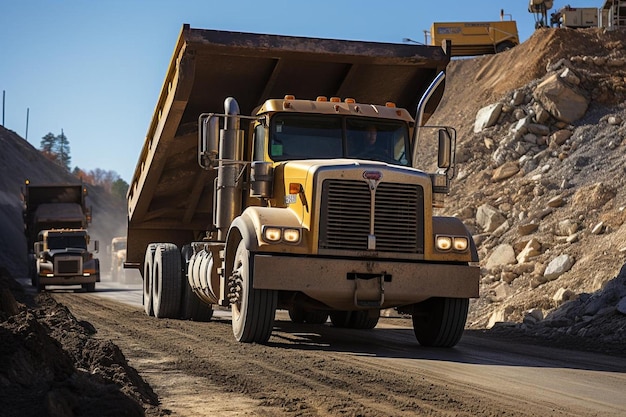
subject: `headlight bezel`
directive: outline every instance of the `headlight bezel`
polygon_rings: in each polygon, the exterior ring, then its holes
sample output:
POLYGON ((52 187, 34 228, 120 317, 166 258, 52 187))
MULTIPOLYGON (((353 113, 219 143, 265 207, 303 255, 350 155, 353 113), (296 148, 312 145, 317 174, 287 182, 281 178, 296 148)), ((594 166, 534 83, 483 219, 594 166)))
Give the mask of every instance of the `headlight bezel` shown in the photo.
POLYGON ((263 226, 261 235, 264 242, 271 244, 278 244, 283 243, 287 244, 296 245, 300 243, 302 239, 302 229, 294 227, 268 226, 263 226))
POLYGON ((434 246, 437 251, 446 253, 449 252, 465 253, 469 250, 470 246, 470 241, 468 236, 454 235, 440 234, 436 234, 435 239, 434 246))

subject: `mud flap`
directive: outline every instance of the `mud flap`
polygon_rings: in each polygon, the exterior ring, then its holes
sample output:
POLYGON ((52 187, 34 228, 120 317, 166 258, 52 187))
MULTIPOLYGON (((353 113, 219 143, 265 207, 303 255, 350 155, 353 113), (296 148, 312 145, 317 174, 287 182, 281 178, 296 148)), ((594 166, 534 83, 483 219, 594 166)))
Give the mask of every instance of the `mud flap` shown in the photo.
POLYGON ((382 306, 384 302, 384 281, 391 281, 391 275, 385 274, 369 274, 349 273, 347 279, 355 281, 354 292, 354 303, 356 307, 378 308, 382 306))

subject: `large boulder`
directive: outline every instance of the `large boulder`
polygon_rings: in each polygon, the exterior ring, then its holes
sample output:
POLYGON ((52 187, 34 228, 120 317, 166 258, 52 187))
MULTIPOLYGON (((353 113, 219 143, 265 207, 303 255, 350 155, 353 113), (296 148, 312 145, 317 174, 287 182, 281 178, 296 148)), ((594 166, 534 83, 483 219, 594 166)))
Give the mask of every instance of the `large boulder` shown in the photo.
POLYGON ((534 98, 555 118, 566 123, 570 124, 581 118, 585 113, 588 107, 589 103, 588 99, 576 88, 566 83, 563 78, 557 74, 553 74, 538 85, 533 94, 534 98))
POLYGON ((481 108, 477 113, 475 120, 474 128, 474 132, 477 133, 481 132, 485 128, 495 125, 500 115, 503 106, 502 103, 496 103, 491 105, 481 108))

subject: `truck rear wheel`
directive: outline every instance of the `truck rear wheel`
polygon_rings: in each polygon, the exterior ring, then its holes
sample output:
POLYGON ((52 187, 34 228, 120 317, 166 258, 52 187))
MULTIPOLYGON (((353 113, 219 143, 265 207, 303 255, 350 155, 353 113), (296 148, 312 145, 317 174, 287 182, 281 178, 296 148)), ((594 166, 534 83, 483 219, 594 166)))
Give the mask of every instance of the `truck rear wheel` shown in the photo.
POLYGON ((244 242, 240 241, 238 245, 229 279, 229 290, 231 301, 233 334, 238 342, 253 343, 266 343, 272 332, 278 296, 277 291, 253 289, 252 265, 250 253, 245 246, 244 242))
POLYGON ((145 312, 149 316, 153 316, 154 314, 152 302, 153 273, 154 256, 157 245, 155 244, 149 244, 146 249, 144 261, 143 280, 143 303, 145 312))
POLYGON ((288 309, 289 316, 292 322, 297 323, 321 324, 325 323, 328 319, 328 313, 324 311, 319 310, 315 310, 305 309, 295 306, 288 309))
POLYGON ((163 243, 158 245, 155 252, 153 270, 152 305, 154 312, 154 316, 158 318, 178 318, 180 306, 181 290, 181 256, 176 245, 169 243, 163 243))
POLYGON ((85 284, 81 284, 81 287, 87 292, 94 292, 95 290, 95 283, 87 283, 85 284))
POLYGON ((375 328, 379 320, 379 315, 374 315, 365 310, 361 310, 357 311, 335 311, 330 313, 330 318, 332 323, 335 327, 367 330, 375 328))
POLYGON ((204 322, 209 321, 213 315, 213 309, 211 304, 207 304, 200 299, 193 291, 189 283, 187 275, 189 261, 193 253, 190 245, 185 245, 181 250, 181 267, 182 265, 181 276, 182 295, 181 302, 181 319, 204 322))
POLYGON ((412 316, 414 331, 416 337, 421 346, 442 347, 452 347, 457 344, 463 333, 467 317, 469 303, 469 299, 451 298, 439 298, 435 297, 414 305, 414 310, 412 316))

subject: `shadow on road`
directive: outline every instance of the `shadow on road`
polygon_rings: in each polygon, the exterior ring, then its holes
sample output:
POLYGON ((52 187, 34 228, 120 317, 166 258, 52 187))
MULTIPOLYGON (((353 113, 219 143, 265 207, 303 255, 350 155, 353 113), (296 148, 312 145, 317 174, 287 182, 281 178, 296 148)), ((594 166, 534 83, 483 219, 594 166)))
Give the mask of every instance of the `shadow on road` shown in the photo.
POLYGON ((289 321, 276 321, 273 334, 268 344, 278 348, 341 352, 359 356, 451 362, 468 364, 516 367, 559 368, 609 372, 626 373, 626 362, 621 358, 595 353, 561 349, 553 347, 524 344, 492 336, 486 332, 478 330, 466 330, 459 344, 452 348, 434 348, 420 346, 415 338, 412 328, 376 328, 372 330, 359 330, 334 327, 328 324, 320 325, 311 325, 295 324, 289 321))

